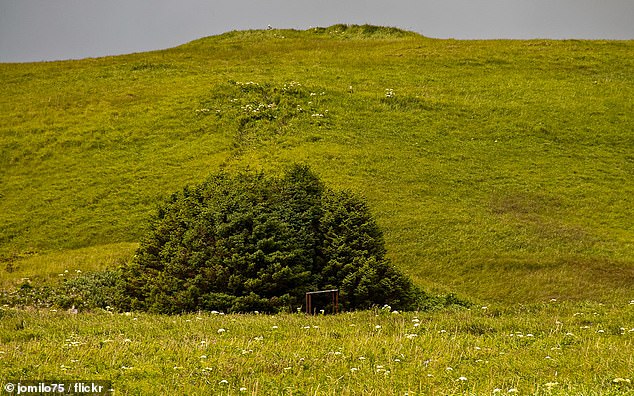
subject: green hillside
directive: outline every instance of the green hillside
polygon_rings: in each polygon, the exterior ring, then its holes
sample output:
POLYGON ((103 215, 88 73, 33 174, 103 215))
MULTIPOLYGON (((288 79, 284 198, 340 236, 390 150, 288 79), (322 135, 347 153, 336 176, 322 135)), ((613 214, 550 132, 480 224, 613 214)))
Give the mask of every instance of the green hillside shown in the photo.
POLYGON ((246 31, 205 38, 168 50, 86 60, 0 65, 0 280, 5 287, 24 277, 55 277, 65 270, 105 268, 130 258, 156 204, 185 185, 200 182, 211 172, 249 167, 276 173, 293 162, 306 163, 333 188, 353 190, 365 196, 384 230, 389 258, 420 285, 433 291, 451 291, 475 300, 506 303, 563 300, 625 301, 631 299, 634 271, 634 41, 464 41, 431 39, 395 29, 338 25, 326 29, 246 31))

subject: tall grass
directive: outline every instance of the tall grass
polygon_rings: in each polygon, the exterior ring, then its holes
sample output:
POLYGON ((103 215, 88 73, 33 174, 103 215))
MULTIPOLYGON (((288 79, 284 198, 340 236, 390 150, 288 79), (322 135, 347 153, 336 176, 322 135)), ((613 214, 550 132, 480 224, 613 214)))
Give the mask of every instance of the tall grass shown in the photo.
POLYGON ((516 309, 488 306, 466 310, 425 313, 397 313, 381 310, 312 317, 303 314, 261 315, 225 315, 202 313, 197 315, 163 316, 137 313, 117 314, 105 312, 70 314, 65 312, 0 310, 0 376, 3 380, 44 378, 71 379, 79 378, 112 380, 116 394, 261 395, 313 394, 328 395, 378 394, 391 395, 475 394, 594 395, 634 394, 632 350, 634 333, 634 305, 626 300, 613 305, 568 303, 553 301, 516 309))

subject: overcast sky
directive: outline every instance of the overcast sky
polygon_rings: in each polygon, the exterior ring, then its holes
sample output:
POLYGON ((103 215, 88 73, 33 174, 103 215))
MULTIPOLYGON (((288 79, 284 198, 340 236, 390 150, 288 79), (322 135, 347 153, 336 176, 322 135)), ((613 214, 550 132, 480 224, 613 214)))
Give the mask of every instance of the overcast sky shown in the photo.
POLYGON ((387 25, 414 31, 429 37, 468 39, 516 38, 634 39, 634 0, 362 0, 116 0, 0 0, 0 62, 18 62, 83 58, 137 52, 172 47, 202 37, 234 30, 266 28, 268 24, 281 28, 307 29, 311 26, 327 26, 338 23, 387 25))

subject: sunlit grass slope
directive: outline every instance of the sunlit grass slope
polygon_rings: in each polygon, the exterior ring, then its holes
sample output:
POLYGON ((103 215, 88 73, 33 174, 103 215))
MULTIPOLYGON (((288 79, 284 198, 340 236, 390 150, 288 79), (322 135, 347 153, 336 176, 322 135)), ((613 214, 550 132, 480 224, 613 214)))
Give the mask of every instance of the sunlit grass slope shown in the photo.
POLYGON ((234 32, 198 40, 170 50, 78 61, 0 65, 0 250, 5 280, 11 277, 7 268, 24 277, 76 253, 76 249, 92 248, 97 262, 101 249, 107 261, 113 244, 123 243, 127 255, 142 235, 146 219, 160 200, 187 184, 201 181, 211 172, 249 167, 275 172, 295 161, 307 163, 333 187, 350 189, 366 196, 384 231, 391 260, 424 287, 455 292, 477 299, 505 302, 543 301, 552 298, 609 301, 631 298, 634 267, 634 41, 463 41, 430 39, 394 29, 336 26, 327 29, 234 32))

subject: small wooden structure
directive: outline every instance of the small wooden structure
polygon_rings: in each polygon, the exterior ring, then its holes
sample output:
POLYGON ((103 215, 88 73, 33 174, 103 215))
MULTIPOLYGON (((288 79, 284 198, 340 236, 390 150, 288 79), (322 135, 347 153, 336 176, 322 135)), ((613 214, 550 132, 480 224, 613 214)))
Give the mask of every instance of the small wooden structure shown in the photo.
POLYGON ((338 313, 339 309, 339 289, 332 289, 330 290, 325 290, 309 292, 306 292, 306 314, 314 314, 312 306, 312 296, 320 294, 330 294, 333 308, 333 313, 338 313))

